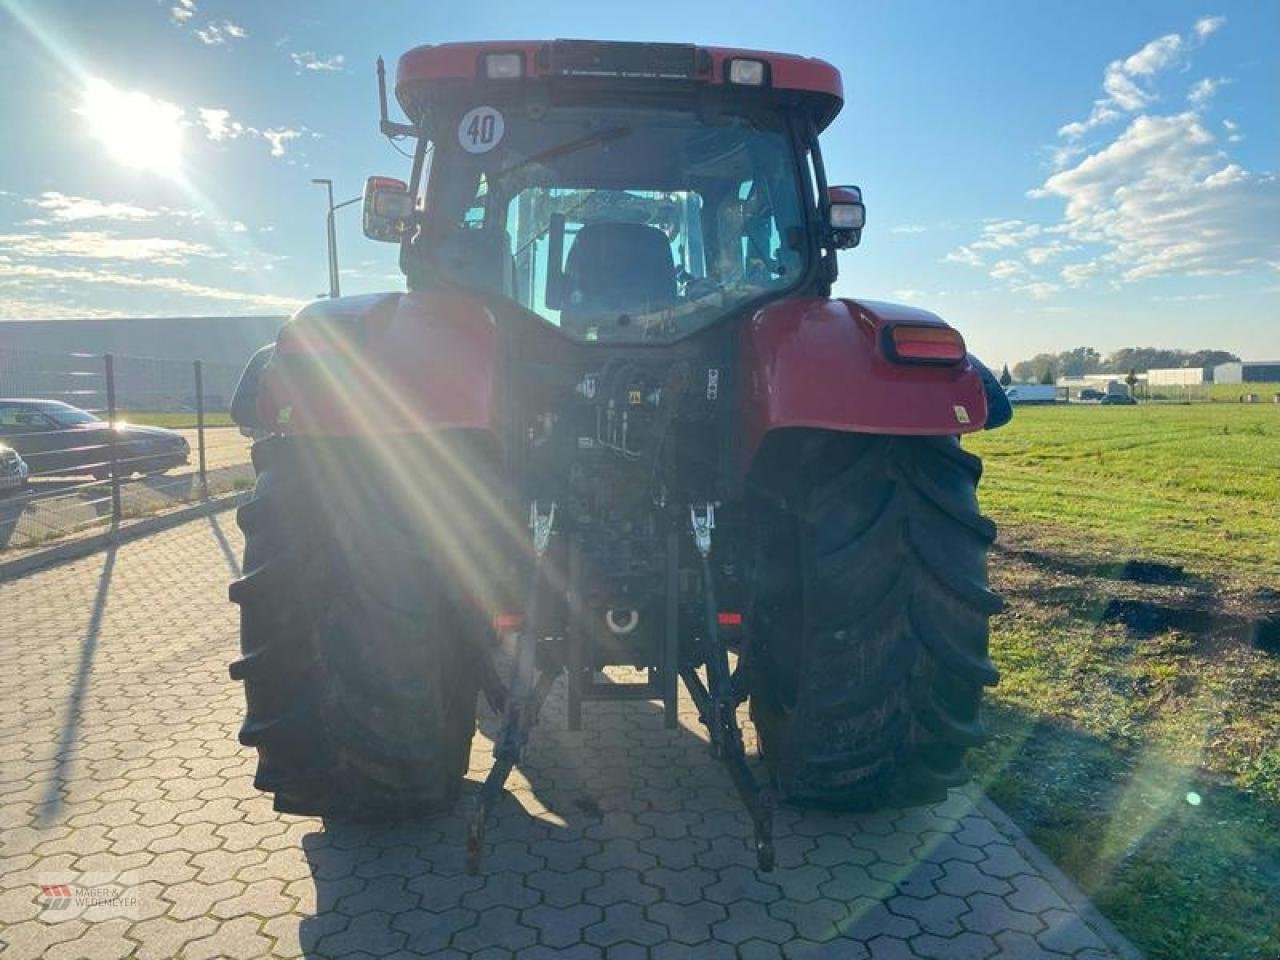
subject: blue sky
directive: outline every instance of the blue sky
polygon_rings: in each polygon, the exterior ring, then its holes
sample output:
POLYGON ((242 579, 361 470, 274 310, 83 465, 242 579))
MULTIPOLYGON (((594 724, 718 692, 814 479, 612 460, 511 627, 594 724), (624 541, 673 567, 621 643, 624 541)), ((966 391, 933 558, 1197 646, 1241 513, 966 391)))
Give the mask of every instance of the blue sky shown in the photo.
MULTIPOLYGON (((823 57, 844 71, 847 101, 823 144, 831 179, 863 185, 870 214, 862 248, 842 255, 841 295, 907 301, 934 310, 961 328, 974 349, 993 363, 1087 343, 1105 351, 1128 345, 1228 348, 1250 357, 1280 358, 1280 4, 1270 2, 1014 2, 585 3, 259 2, 228 0, 0 0, 0 143, 0 318, 286 312, 326 287, 322 194, 309 178, 333 177, 339 200, 355 195, 368 174, 404 175, 408 165, 377 133, 373 60, 431 41, 569 36, 697 42, 781 50, 823 57), (127 137, 111 118, 143 117, 127 137)), ((356 206, 338 213, 344 293, 398 287, 394 248, 362 239, 356 206)))

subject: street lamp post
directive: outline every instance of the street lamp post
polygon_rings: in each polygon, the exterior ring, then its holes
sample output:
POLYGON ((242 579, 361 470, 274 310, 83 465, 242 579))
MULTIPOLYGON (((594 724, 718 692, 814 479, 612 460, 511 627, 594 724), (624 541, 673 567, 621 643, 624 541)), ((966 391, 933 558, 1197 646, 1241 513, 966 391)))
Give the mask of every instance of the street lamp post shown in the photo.
POLYGON ((313 178, 312 183, 326 187, 328 208, 326 223, 328 254, 329 286, 329 298, 334 299, 340 297, 340 286, 335 219, 336 211, 359 201, 360 195, 335 205, 333 201, 333 180, 326 178, 313 178))

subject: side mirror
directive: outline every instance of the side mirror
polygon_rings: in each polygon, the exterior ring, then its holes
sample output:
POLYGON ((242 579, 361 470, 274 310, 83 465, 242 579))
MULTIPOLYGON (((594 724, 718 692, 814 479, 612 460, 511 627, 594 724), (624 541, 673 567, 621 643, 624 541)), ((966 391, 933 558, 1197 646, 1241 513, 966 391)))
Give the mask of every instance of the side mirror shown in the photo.
POLYGON ((847 249, 855 247, 860 243, 861 233, 865 223, 865 209, 861 189, 856 186, 833 186, 828 188, 829 222, 832 244, 837 249, 847 249))
POLYGON ((410 193, 407 184, 397 179, 375 176, 367 178, 363 194, 363 232, 369 239, 385 242, 399 242, 408 230, 412 222, 415 209, 414 199, 410 193))

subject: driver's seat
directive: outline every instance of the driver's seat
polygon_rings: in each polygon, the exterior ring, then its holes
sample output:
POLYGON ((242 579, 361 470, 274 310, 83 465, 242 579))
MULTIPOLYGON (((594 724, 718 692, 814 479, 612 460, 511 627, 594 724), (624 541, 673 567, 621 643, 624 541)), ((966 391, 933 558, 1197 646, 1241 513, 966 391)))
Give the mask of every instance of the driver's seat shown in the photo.
POLYGON ((644 223, 628 222, 598 222, 584 225, 578 232, 570 249, 565 263, 561 320, 563 326, 581 333, 591 320, 613 319, 622 314, 641 314, 653 312, 673 305, 677 299, 676 273, 669 240, 661 229, 644 223))

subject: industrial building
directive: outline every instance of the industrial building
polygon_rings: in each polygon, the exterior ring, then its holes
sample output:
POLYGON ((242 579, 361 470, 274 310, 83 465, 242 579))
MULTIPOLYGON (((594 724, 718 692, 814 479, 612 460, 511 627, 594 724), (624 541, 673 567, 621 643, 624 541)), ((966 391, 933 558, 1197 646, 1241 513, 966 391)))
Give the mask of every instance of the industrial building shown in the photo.
POLYGON ((1201 367, 1186 367, 1182 368, 1165 368, 1148 370, 1147 381, 1150 386, 1197 386, 1210 382, 1209 371, 1201 367))
POLYGON ((1280 361, 1235 361, 1214 366, 1213 381, 1220 384, 1267 383, 1280 383, 1280 361))

